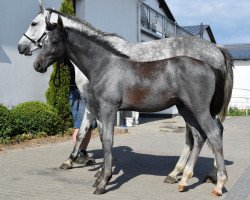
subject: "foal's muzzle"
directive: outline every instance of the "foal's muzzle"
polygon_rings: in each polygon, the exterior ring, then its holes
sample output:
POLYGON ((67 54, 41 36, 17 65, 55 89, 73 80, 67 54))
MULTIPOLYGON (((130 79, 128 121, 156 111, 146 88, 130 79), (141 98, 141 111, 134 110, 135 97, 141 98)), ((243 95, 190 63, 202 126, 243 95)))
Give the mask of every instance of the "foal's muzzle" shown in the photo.
POLYGON ((44 67, 39 61, 35 61, 33 65, 35 70, 38 72, 43 73, 45 73, 47 71, 47 67, 44 67))

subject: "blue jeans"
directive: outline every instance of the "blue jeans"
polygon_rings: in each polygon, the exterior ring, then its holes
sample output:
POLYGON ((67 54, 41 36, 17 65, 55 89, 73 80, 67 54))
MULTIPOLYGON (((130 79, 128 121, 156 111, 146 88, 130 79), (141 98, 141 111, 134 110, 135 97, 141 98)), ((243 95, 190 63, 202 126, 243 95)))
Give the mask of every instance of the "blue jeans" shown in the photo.
MULTIPOLYGON (((81 96, 79 91, 77 90, 79 89, 71 89, 73 90, 69 90, 69 98, 72 115, 73 116, 74 126, 75 129, 80 129, 80 128, 83 118, 87 106, 87 102, 86 99, 82 96, 81 96)), ((93 129, 97 127, 97 124, 95 120, 91 125, 90 128, 93 129)))
POLYGON ((87 104, 86 100, 82 97, 77 89, 74 89, 69 91, 69 98, 71 110, 73 118, 74 123, 74 127, 75 129, 79 129, 81 125, 86 108, 87 104))

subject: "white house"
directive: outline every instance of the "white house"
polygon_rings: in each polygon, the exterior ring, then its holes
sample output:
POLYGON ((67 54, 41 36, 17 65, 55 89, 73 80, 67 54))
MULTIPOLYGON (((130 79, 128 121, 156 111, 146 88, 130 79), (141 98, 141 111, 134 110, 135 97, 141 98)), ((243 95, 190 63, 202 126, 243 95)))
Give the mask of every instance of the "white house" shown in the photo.
POLYGON ((230 104, 231 107, 236 107, 242 109, 246 109, 246 108, 250 109, 250 44, 233 44, 231 45, 224 45, 225 48, 229 50, 229 51, 232 55, 234 60, 235 69, 234 70, 234 87, 232 97, 230 104))

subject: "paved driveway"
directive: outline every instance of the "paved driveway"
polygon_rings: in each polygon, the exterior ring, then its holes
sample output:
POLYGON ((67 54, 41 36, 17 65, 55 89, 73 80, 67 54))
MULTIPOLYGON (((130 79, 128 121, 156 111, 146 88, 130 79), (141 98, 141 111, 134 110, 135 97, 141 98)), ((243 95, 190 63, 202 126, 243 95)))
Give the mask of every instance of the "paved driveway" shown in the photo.
MULTIPOLYGON (((108 192, 100 197, 93 194, 94 189, 91 187, 94 182, 94 174, 102 161, 100 148, 101 146, 98 138, 92 139, 90 145, 89 149, 94 155, 98 163, 95 167, 87 167, 75 166, 75 168, 67 171, 60 170, 59 166, 67 157, 72 148, 72 143, 71 141, 34 148, 21 149, 0 154, 0 199, 33 199, 57 199, 61 200, 68 199, 97 199, 106 200, 117 199, 121 200, 156 199, 167 199, 175 200, 215 199, 209 195, 214 185, 207 183, 202 183, 201 181, 212 166, 213 161, 211 152, 205 145, 202 151, 197 163, 194 176, 189 182, 189 191, 182 193, 177 192, 177 184, 170 185, 163 183, 165 177, 173 168, 183 147, 184 141, 184 124, 180 117, 172 119, 152 121, 129 129, 129 134, 117 135, 115 138, 114 151, 114 174, 107 188, 108 192)), ((250 189, 250 117, 229 118, 225 123, 224 144, 224 150, 229 179, 226 185, 225 192, 220 199, 250 199, 249 195, 250 189)))

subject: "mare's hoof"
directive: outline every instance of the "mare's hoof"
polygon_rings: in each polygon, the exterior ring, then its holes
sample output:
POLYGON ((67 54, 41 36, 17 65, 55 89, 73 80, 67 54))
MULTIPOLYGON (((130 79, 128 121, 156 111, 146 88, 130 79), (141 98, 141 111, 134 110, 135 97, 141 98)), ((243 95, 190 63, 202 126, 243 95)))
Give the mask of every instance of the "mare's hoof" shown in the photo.
POLYGON ((184 192, 188 189, 185 189, 188 187, 179 185, 178 187, 178 191, 180 192, 184 192))
POLYGON ((214 189, 211 193, 211 196, 218 197, 222 195, 222 192, 218 191, 214 189))
POLYGON ((168 175, 165 179, 164 182, 164 183, 168 183, 173 184, 178 182, 177 178, 174 178, 168 175))
POLYGON ((209 183, 211 183, 216 184, 217 183, 217 179, 211 176, 212 175, 208 175, 204 178, 203 182, 206 183, 204 182, 209 183))
POLYGON ((101 175, 102 171, 100 170, 99 170, 95 173, 94 177, 97 178, 101 175))
POLYGON ((97 188, 94 192, 94 194, 101 195, 99 194, 104 194, 105 193, 105 189, 99 189, 97 188))
POLYGON ((66 162, 64 162, 60 167, 60 169, 66 170, 71 169, 72 169, 73 165, 66 162))

